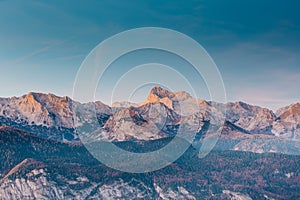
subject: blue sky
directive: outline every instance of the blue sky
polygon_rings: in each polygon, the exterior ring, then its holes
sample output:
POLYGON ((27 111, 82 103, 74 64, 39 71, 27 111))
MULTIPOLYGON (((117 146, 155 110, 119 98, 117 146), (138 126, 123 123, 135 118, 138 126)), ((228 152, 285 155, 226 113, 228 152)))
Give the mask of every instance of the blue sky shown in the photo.
MULTIPOLYGON (((197 40, 207 51, 215 61, 223 77, 229 101, 243 101, 274 109, 296 102, 300 101, 300 18, 299 12, 300 2, 296 0, 246 0, 242 1, 234 0, 218 0, 179 1, 175 0, 157 1, 151 0, 137 1, 110 1, 106 0, 98 1, 25 1, 1 0, 0 5, 0 97, 17 96, 33 91, 48 93, 54 93, 61 96, 72 96, 73 83, 81 63, 88 53, 101 41, 119 32, 134 28, 150 26, 170 28, 183 33, 197 40)), ((104 93, 98 96, 100 100, 107 102, 107 98, 104 93)), ((141 93, 135 100, 140 100, 146 95, 146 91, 141 93)), ((205 92, 202 98, 207 98, 205 92)))

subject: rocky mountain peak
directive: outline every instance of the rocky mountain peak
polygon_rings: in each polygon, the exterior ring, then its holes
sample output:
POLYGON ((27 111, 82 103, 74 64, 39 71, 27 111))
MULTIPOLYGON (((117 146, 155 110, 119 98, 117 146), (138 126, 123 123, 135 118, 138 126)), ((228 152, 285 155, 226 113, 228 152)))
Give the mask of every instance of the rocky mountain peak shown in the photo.
POLYGON ((299 123, 300 119, 300 103, 296 103, 294 104, 293 104, 287 107, 286 109, 282 110, 281 115, 280 113, 279 119, 286 122, 295 123, 299 123))
POLYGON ((11 102, 19 102, 20 106, 24 107, 24 108, 28 106, 32 106, 32 107, 37 109, 41 108, 41 104, 39 102, 36 97, 40 94, 36 93, 31 92, 21 97, 11 98, 11 102))
POLYGON ((154 96, 158 98, 166 98, 164 97, 173 98, 175 96, 174 93, 171 92, 159 86, 155 86, 155 87, 151 89, 149 96, 154 96))
POLYGON ((297 103, 290 105, 285 112, 280 115, 284 115, 284 113, 295 114, 300 114, 300 103, 297 103))
POLYGON ((173 109, 173 103, 172 98, 176 97, 174 93, 162 88, 158 86, 155 86, 150 92, 145 102, 144 102, 140 105, 144 105, 150 103, 161 103, 165 104, 168 108, 173 109))
MULTIPOLYGON (((184 91, 171 92, 161 87, 157 86, 155 86, 150 92, 145 102, 144 102, 140 105, 144 105, 150 103, 162 103, 165 105, 170 109, 174 110, 178 113, 183 113, 187 112, 190 113, 191 108, 188 107, 192 107, 188 105, 192 105, 197 104, 197 100, 193 98, 190 94, 184 91)), ((195 106, 194 105, 192 109, 193 111, 195 106)))
POLYGON ((34 102, 35 100, 35 95, 37 95, 37 93, 30 92, 24 96, 24 100, 25 99, 30 102, 34 102))

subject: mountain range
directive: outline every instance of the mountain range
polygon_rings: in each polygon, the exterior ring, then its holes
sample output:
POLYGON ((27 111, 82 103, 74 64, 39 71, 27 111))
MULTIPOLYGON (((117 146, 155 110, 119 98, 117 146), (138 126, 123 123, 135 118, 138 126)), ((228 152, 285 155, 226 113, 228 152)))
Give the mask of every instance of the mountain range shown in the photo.
POLYGON ((80 142, 80 135, 75 133, 79 131, 88 136, 90 140, 126 141, 131 140, 152 140, 165 138, 175 136, 180 126, 185 123, 194 123, 187 125, 197 129, 196 137, 204 139, 207 134, 206 127, 222 123, 222 130, 221 138, 225 140, 235 140, 237 144, 227 148, 232 149, 258 152, 263 151, 280 151, 277 147, 283 148, 281 145, 269 145, 270 141, 272 142, 281 141, 295 147, 293 152, 288 151, 287 153, 299 153, 297 143, 300 138, 300 103, 296 103, 282 108, 275 112, 266 108, 250 105, 243 102, 227 103, 225 104, 196 99, 184 91, 175 92, 171 92, 156 85, 150 92, 145 101, 141 103, 119 102, 113 104, 113 106, 109 106, 99 101, 87 103, 80 103, 75 101, 68 97, 59 97, 53 94, 31 93, 20 97, 4 98, 0 98, 0 125, 22 129, 35 134, 41 137, 66 142, 80 142), (253 143, 253 140, 261 142, 250 145, 244 145, 238 144, 239 142, 248 143, 253 143))

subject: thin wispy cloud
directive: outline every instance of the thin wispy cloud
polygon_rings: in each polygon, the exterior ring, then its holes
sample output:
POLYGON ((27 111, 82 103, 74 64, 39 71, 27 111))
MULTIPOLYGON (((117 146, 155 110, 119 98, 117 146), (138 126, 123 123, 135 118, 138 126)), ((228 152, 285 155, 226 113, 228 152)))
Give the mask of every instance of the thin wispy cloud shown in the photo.
POLYGON ((41 48, 35 50, 23 56, 17 58, 13 60, 7 62, 1 65, 5 66, 8 66, 17 64, 27 60, 33 57, 46 52, 53 48, 64 44, 69 41, 71 40, 69 39, 66 40, 54 42, 48 45, 41 48))
POLYGON ((56 45, 48 45, 50 46, 46 46, 42 48, 36 50, 28 54, 18 58, 7 63, 9 65, 13 65, 19 63, 28 59, 34 56, 42 53, 47 51, 56 45))

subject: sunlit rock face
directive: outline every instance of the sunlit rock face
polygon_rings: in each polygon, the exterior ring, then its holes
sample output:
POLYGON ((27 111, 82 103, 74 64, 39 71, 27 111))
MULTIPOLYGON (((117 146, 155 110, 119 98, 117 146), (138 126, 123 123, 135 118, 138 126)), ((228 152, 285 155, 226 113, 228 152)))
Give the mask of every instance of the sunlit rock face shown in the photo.
POLYGON ((273 127, 272 132, 276 135, 285 137, 289 138, 300 139, 300 103, 297 103, 280 109, 276 112, 277 114, 277 118, 273 123, 273 127))

